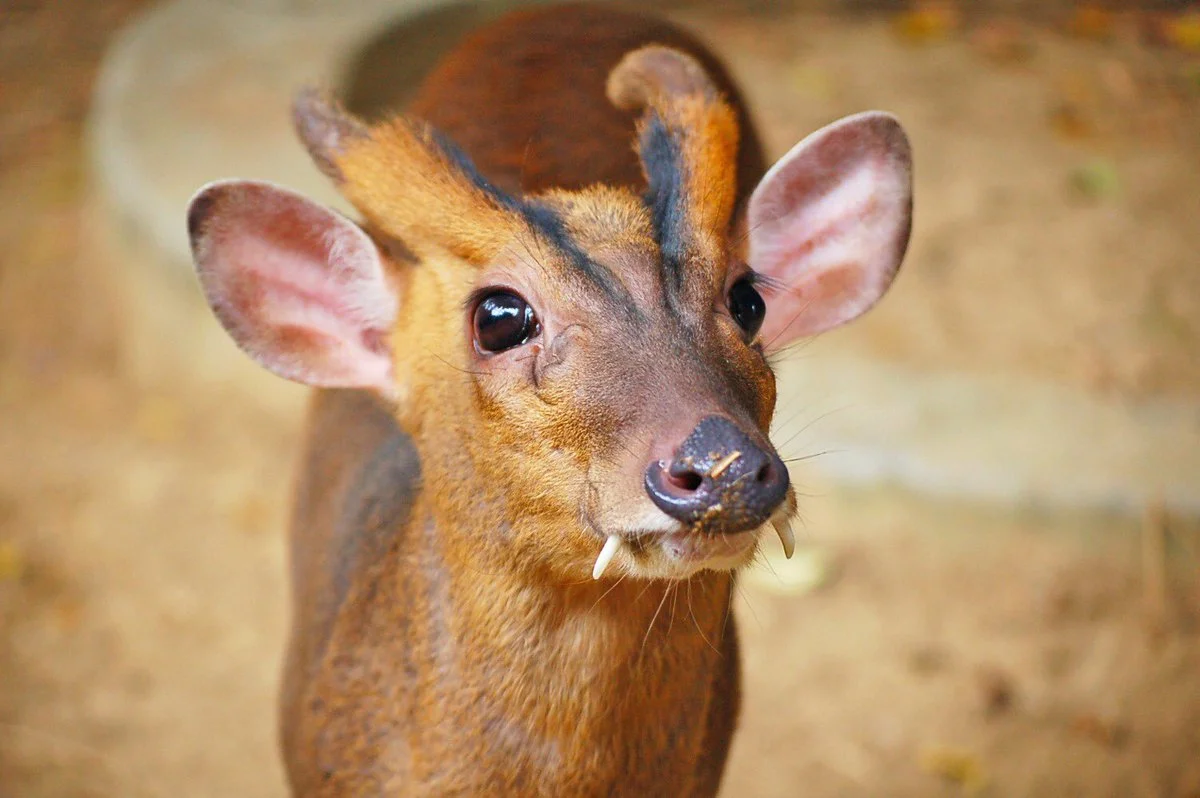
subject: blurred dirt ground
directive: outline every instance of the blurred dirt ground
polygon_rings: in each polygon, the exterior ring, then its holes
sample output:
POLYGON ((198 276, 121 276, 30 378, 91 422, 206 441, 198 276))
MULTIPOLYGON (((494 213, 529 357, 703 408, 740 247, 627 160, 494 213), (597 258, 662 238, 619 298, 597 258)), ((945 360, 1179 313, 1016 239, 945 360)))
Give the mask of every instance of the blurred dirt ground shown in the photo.
MULTIPOLYGON (((0 796, 280 796, 284 790, 274 743, 274 693, 286 611, 282 533, 302 395, 268 410, 221 386, 138 387, 122 370, 121 304, 89 200, 80 134, 95 67, 107 38, 141 4, 132 0, 54 0, 0 9, 0 547, 0 796)), ((747 702, 725 792, 734 796, 1200 796, 1200 532, 1195 523, 1158 514, 1123 518, 929 501, 897 492, 841 490, 803 473, 805 535, 834 556, 828 583, 812 594, 790 595, 768 572, 747 580, 739 609, 745 640, 747 702)), ((1138 21, 1136 42, 1110 14, 1071 12, 1043 27, 958 18, 947 5, 931 4, 887 22, 919 58, 931 58, 944 40, 979 47, 978 71, 1002 75, 1094 54, 1098 83, 1048 80, 1045 124, 1081 156, 1061 159, 1047 146, 1013 165, 1042 172, 1073 202, 1093 203, 1094 230, 1138 228, 1110 204, 1130 183, 1114 167, 1113 146, 1153 172, 1132 182, 1149 188, 1156 254, 1133 287, 1114 276, 1088 303, 1079 335, 1113 326, 1094 348, 1039 349, 1039 368, 1098 391, 1198 393, 1197 296, 1196 184, 1183 179, 1200 161, 1194 121, 1200 78, 1184 16, 1138 21)), ((1010 325, 1030 347, 990 345, 970 322, 1007 283, 944 296, 915 277, 870 335, 919 324, 919 301, 959 304, 964 331, 956 342, 942 329, 897 339, 905 357, 939 357, 948 365, 1022 357, 1058 330, 1052 315, 1034 311, 1010 325)), ((995 119, 969 111, 967 75, 920 89, 944 94, 947 119, 967 141, 996 139, 995 119)), ((789 52, 785 33, 730 27, 728 45, 789 52)), ((787 73, 792 85, 821 97, 840 64, 817 64, 787 73)), ((1096 265, 1064 246, 1056 258, 1066 276, 1056 289, 1066 296, 1096 265)), ((777 431, 791 455, 808 455, 803 412, 777 431)), ((822 18, 822 36, 842 36, 853 53, 861 19, 822 18)), ((985 151, 966 149, 945 175, 966 180, 985 151)), ((988 216, 959 218, 953 237, 987 236, 988 216)), ((1031 212, 1021 247, 1053 238, 1031 212)), ((1010 218, 1023 213, 1011 197, 998 207, 1010 218)), ((858 89, 869 102, 869 72, 858 89)))

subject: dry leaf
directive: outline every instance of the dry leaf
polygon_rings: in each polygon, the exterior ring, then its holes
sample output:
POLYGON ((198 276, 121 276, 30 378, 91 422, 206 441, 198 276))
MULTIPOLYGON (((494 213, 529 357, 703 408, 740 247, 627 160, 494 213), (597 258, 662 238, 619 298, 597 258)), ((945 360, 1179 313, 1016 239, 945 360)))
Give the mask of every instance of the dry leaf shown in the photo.
POLYGON ((1164 14, 1149 15, 1145 20, 1143 31, 1152 44, 1173 48, 1187 52, 1200 52, 1200 10, 1193 10, 1174 15, 1164 14))
POLYGON ((1050 123, 1054 131, 1061 137, 1071 141, 1080 141, 1092 138, 1095 134, 1095 128, 1089 117, 1082 110, 1079 106, 1068 103, 1064 103, 1051 112, 1050 123))
POLYGON ((975 49, 984 57, 996 63, 1007 64, 1021 63, 1030 60, 1035 50, 1034 43, 1027 30, 1018 22, 1011 20, 994 20, 984 24, 971 33, 970 40, 975 49))
POLYGON ((1097 40, 1108 40, 1114 33, 1114 16, 1112 12, 1095 4, 1082 4, 1075 9, 1067 24, 1067 30, 1071 33, 1082 38, 1097 40))
POLYGON ((53 605, 54 621, 59 630, 65 632, 75 631, 81 624, 84 606, 80 598, 61 598, 53 605))
POLYGON ((983 712, 987 717, 994 717, 1011 709, 1015 702, 1016 691, 1012 677, 1006 671, 994 666, 981 666, 976 671, 975 675, 983 712))
POLYGON ((894 30, 901 39, 911 44, 923 44, 942 40, 959 27, 960 16, 955 5, 949 2, 919 2, 911 9, 898 15, 894 21, 894 30))
POLYGON ((772 550, 763 564, 747 570, 745 574, 747 580, 763 590, 780 595, 800 595, 812 593, 828 586, 835 580, 838 574, 837 562, 832 553, 820 546, 805 544, 797 547, 791 559, 786 559, 783 555, 772 550))
POLYGON ((958 785, 967 793, 972 794, 980 792, 987 784, 987 777, 977 756, 965 750, 939 746, 929 746, 922 750, 920 757, 920 767, 926 772, 958 785))
POLYGON ((829 71, 812 65, 799 64, 790 71, 791 85, 800 92, 816 100, 828 100, 834 96, 834 84, 829 71))
POLYGON ((1127 740, 1128 732, 1124 725, 1117 719, 1089 713, 1077 716, 1072 723, 1072 730, 1077 734, 1108 748, 1120 747, 1127 740))
POLYGON ((1070 178, 1071 187, 1080 195, 1089 200, 1111 199, 1120 193, 1120 178, 1115 166, 1109 160, 1097 159, 1081 166, 1072 171, 1070 178))
POLYGON ((21 578, 25 569, 25 560, 23 552, 14 541, 0 541, 0 582, 7 581, 15 581, 21 578))

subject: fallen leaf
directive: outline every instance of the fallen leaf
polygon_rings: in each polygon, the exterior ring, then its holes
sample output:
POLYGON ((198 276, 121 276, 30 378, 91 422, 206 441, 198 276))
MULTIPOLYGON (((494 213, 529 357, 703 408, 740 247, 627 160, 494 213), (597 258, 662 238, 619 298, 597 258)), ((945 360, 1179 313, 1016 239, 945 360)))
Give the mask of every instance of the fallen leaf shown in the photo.
POLYGON ((60 631, 68 632, 75 631, 80 625, 84 609, 83 602, 77 598, 63 598, 55 603, 53 609, 55 622, 60 631))
POLYGON ((1076 8, 1067 23, 1067 30, 1074 35, 1083 38, 1094 40, 1107 40, 1114 34, 1114 16, 1111 11, 1094 4, 1081 4, 1076 8))
POLYGON ((0 581, 16 581, 23 575, 25 568, 25 560, 23 552, 14 541, 0 541, 0 581))
POLYGON ((795 89, 813 99, 818 100, 828 100, 834 95, 834 87, 832 77, 828 71, 816 66, 800 64, 790 71, 791 84, 795 89))
POLYGON ((1018 22, 1011 20, 995 20, 982 24, 970 34, 970 42, 978 52, 986 58, 996 63, 1007 64, 1026 62, 1033 56, 1035 49, 1034 43, 1027 30, 1018 22))
POLYGON ((958 785, 968 794, 979 793, 987 784, 987 777, 977 756, 966 750, 940 746, 930 746, 921 751, 920 758, 920 767, 926 772, 958 785))
POLYGON ((1098 200, 1111 199, 1120 193, 1120 178, 1115 166, 1108 160, 1098 159, 1082 165, 1073 170, 1070 175, 1070 183, 1073 190, 1083 197, 1089 200, 1098 200))
POLYGON ((1090 139, 1095 135, 1095 129, 1089 117, 1076 105, 1064 103, 1052 111, 1050 117, 1050 125, 1059 136, 1072 141, 1078 141, 1090 139))
POLYGON ((898 15, 893 22, 894 31, 902 40, 912 44, 924 44, 942 40, 959 27, 960 17, 956 6, 949 2, 919 2, 911 9, 898 15))
POLYGON ((994 717, 1010 710, 1015 702, 1015 687, 1012 677, 1005 671, 995 666, 982 666, 977 669, 975 676, 983 711, 987 717, 994 717))
POLYGON ((1200 52, 1200 11, 1191 11, 1167 18, 1163 24, 1163 34, 1167 43, 1181 50, 1192 52, 1200 52))
POLYGON ((1071 729, 1077 734, 1107 748, 1116 748, 1122 746, 1128 738, 1128 729, 1118 719, 1111 717, 1105 717, 1092 713, 1086 713, 1078 716, 1073 720, 1071 729))
POLYGON ((746 575, 748 580, 763 590, 781 595, 799 595, 811 593, 829 585, 837 576, 836 562, 829 551, 819 546, 802 544, 796 548, 791 559, 786 559, 781 552, 776 554, 774 550, 767 555, 764 564, 748 569, 746 575))
POLYGON ((945 671, 949 664, 949 654, 943 649, 930 644, 918 648, 911 652, 908 658, 908 665, 913 672, 922 676, 930 676, 945 671))

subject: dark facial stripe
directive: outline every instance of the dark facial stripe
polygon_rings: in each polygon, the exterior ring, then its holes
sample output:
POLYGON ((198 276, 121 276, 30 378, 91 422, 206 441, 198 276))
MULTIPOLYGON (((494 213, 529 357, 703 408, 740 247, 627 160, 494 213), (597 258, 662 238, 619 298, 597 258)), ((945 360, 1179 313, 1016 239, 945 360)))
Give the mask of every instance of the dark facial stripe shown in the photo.
POLYGON ((446 135, 436 128, 430 128, 431 137, 434 143, 451 164, 455 167, 477 187, 504 208, 516 210, 517 206, 516 200, 496 187, 481 174, 468 154, 446 135))
POLYGON ((450 162, 477 187, 503 208, 519 214, 534 232, 560 251, 581 274, 602 289, 610 298, 632 306, 632 299, 621 283, 610 270, 592 260, 571 236, 564 222, 553 209, 541 203, 514 197, 496 187, 481 174, 469 156, 455 143, 435 128, 431 133, 434 142, 450 162))
POLYGON ((643 129, 639 144, 639 151, 647 177, 648 189, 645 201, 650 210, 656 238, 660 246, 664 273, 668 284, 676 288, 682 286, 686 230, 686 203, 682 155, 678 138, 672 134, 657 113, 650 113, 643 129))
POLYGON ((632 298, 623 285, 609 269, 590 258, 571 236, 562 218, 551 207, 532 201, 522 201, 517 208, 531 228, 564 254, 577 271, 599 287, 612 299, 632 307, 632 298))

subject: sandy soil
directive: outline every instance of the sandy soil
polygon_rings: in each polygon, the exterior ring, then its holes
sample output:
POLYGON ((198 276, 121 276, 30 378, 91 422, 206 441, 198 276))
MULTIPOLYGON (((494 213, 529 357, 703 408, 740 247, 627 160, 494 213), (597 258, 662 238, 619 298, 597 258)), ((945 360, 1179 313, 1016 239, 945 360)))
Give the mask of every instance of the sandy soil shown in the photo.
MULTIPOLYGON (((57 2, 0 19, 0 392, 0 796, 275 796, 284 794, 274 743, 274 695, 285 614, 283 526, 302 393, 296 390, 267 405, 245 401, 245 392, 193 385, 149 392, 130 381, 121 368, 120 314, 86 194, 79 134, 94 63, 106 38, 137 2, 57 2)), ((928 501, 896 493, 839 491, 802 472, 806 536, 834 559, 828 582, 816 592, 793 594, 769 570, 746 582, 739 609, 746 642, 746 709, 725 792, 738 796, 1200 796, 1200 529, 1180 519, 1067 516, 1036 508, 992 508, 928 501)), ((1096 69, 1135 45, 1077 41, 1036 29, 1037 57, 998 64, 981 55, 968 75, 935 68, 972 41, 958 32, 919 48, 900 39, 878 56, 881 70, 906 70, 917 86, 906 98, 873 98, 862 43, 888 40, 879 23, 826 19, 800 29, 800 48, 718 19, 731 45, 755 51, 745 70, 767 76, 772 58, 814 51, 817 73, 788 60, 791 78, 816 92, 806 116, 790 123, 779 109, 763 108, 779 140, 862 102, 900 107, 947 158, 926 160, 921 186, 959 215, 928 213, 905 281, 851 348, 890 345, 898 358, 977 368, 1041 370, 1092 389, 1197 393, 1196 296, 1195 153, 1172 136, 1191 130, 1196 95, 1185 95, 1158 140, 1130 132, 1159 109, 1158 91, 1135 91, 1125 106, 1083 103, 1096 128, 1056 134, 1057 64, 1096 69), (1121 189, 1092 188, 1089 199, 1071 200, 1072 165, 1094 157, 1119 166, 1121 189), (1155 290, 1172 310, 1167 332, 1140 322, 1155 290), (1044 103, 1017 102, 1040 84, 1044 103), (1045 233, 1049 216, 1062 225, 1058 238, 1045 233)), ((786 455, 808 455, 804 412, 782 415, 786 455)), ((1138 49, 1136 74, 1183 74, 1185 62, 1138 49)))
POLYGON ((1200 386, 1200 125, 1200 66, 1195 57, 1145 45, 1145 21, 1116 15, 1093 39, 1067 36, 1058 28, 998 15, 976 18, 965 29, 897 35, 905 18, 772 17, 688 14, 707 38, 727 48, 739 80, 748 87, 770 151, 778 155, 820 124, 866 108, 886 108, 901 117, 914 143, 916 182, 913 243, 905 269, 892 292, 867 322, 838 333, 836 345, 848 352, 886 358, 924 369, 1023 374, 1121 397, 1197 396, 1200 386))

